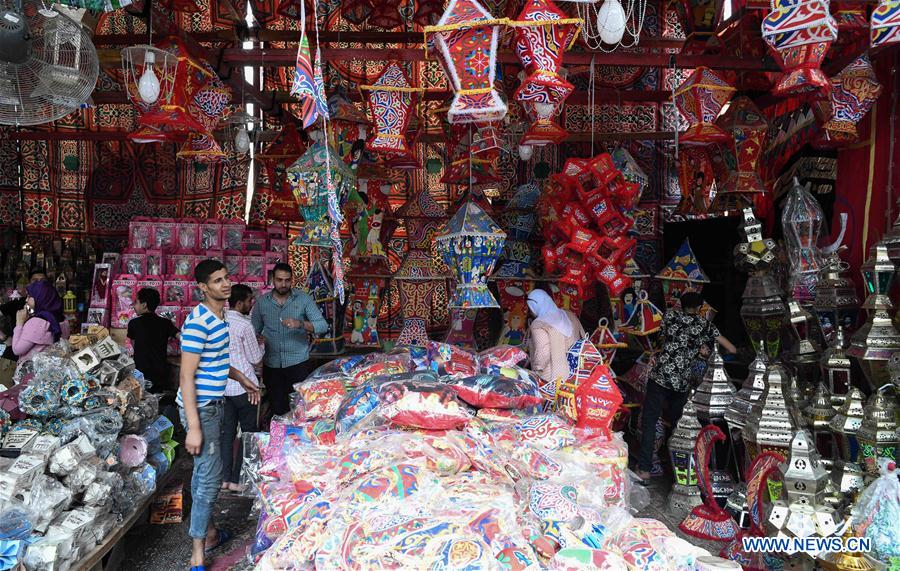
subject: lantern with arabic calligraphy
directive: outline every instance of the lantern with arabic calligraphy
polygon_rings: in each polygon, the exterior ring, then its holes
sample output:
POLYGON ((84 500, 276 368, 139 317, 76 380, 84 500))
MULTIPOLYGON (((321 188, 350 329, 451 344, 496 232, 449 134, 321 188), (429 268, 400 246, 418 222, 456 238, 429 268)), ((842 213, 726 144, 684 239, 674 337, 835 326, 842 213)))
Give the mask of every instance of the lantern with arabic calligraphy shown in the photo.
POLYGON ((195 162, 217 162, 225 158, 225 154, 214 137, 213 132, 226 110, 231 98, 230 91, 208 65, 204 64, 210 75, 208 80, 202 88, 195 94, 190 103, 188 109, 192 116, 198 120, 204 127, 203 132, 191 133, 177 154, 179 159, 189 159, 195 162))
POLYGON ((520 145, 537 145, 559 142, 567 136, 566 131, 554 123, 553 119, 560 110, 565 100, 572 91, 574 86, 560 75, 563 52, 571 48, 579 33, 582 20, 575 18, 569 18, 550 0, 529 0, 516 20, 510 23, 515 29, 515 51, 527 75, 514 94, 533 122, 524 135, 520 145))
POLYGON ((414 100, 414 94, 422 89, 412 87, 405 71, 394 61, 386 66, 373 85, 364 85, 359 88, 368 92, 368 107, 376 129, 367 142, 366 147, 369 151, 386 155, 392 158, 406 158, 411 157, 410 147, 406 138, 406 133, 414 100))
POLYGON ((704 145, 712 143, 726 143, 730 136, 714 123, 723 106, 730 100, 736 90, 725 79, 706 67, 699 67, 679 86, 674 95, 676 107, 689 123, 688 129, 678 136, 679 143, 704 145))
POLYGON ((487 287, 487 277, 491 274, 502 249, 507 234, 474 202, 468 202, 455 213, 441 234, 437 235, 435 239, 446 264, 455 271, 457 280, 456 288, 450 302, 450 307, 467 308, 499 307, 487 287))
POLYGON ((882 0, 872 12, 870 23, 870 44, 872 48, 876 48, 900 42, 900 1, 894 0, 882 0))
POLYGON ((328 176, 326 170, 330 168, 330 177, 336 193, 338 204, 342 204, 349 195, 350 190, 356 181, 355 174, 337 154, 334 150, 320 143, 316 143, 308 148, 306 152, 287 169, 287 182, 291 186, 304 221, 303 225, 295 243, 299 245, 319 246, 329 248, 333 245, 330 235, 331 225, 326 181, 328 176))
POLYGON ((437 25, 425 27, 425 35, 433 34, 432 40, 454 94, 448 113, 449 123, 454 124, 497 121, 505 117, 507 110, 506 104, 493 87, 496 70, 496 56, 501 24, 505 23, 505 19, 496 19, 476 0, 451 0, 437 25))
POLYGON ((826 95, 830 87, 830 83, 819 67, 831 44, 837 38, 837 25, 830 13, 827 2, 820 0, 812 0, 804 2, 796 2, 784 0, 774 0, 772 10, 764 19, 762 25, 762 34, 773 56, 785 74, 771 92, 777 96, 794 95, 818 91, 826 95))
POLYGON ((837 75, 831 79, 830 100, 822 106, 828 121, 823 125, 819 138, 815 143, 818 146, 839 146, 856 142, 859 138, 856 126, 869 111, 882 91, 882 87, 878 82, 873 68, 867 55, 862 55, 847 66, 837 75))
POLYGON ((759 110, 748 97, 742 96, 733 100, 727 112, 716 122, 731 135, 730 149, 735 159, 735 168, 730 174, 724 185, 718 192, 711 208, 714 212, 738 211, 749 205, 753 195, 764 193, 765 189, 758 171, 758 160, 762 150, 762 145, 768 129, 768 122, 759 110))

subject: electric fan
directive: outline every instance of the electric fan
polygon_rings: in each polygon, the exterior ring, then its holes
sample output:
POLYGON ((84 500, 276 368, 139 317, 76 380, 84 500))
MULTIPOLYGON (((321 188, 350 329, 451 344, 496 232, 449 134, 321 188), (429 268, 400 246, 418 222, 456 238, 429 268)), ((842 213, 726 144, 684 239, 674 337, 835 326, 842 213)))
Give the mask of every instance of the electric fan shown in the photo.
POLYGON ((24 0, 0 0, 0 124, 13 125, 34 125, 54 121, 79 108, 90 96, 95 86, 99 71, 98 57, 89 36, 80 24, 66 16, 43 5, 24 0))

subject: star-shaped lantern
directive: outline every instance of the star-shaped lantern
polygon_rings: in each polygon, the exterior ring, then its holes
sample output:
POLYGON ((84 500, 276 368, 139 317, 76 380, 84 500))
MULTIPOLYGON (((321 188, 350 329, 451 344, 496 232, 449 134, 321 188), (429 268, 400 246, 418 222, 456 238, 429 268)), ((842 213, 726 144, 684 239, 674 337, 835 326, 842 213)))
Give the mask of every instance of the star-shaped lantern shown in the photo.
POLYGON ((454 94, 448 113, 450 124, 491 122, 499 120, 506 116, 507 106, 493 86, 496 70, 496 56, 501 26, 507 20, 494 18, 477 0, 451 0, 437 25, 425 27, 425 36, 432 41, 454 94))
POLYGON ((423 89, 413 87, 406 73, 397 62, 391 62, 386 66, 373 85, 364 85, 359 88, 368 92, 368 108, 375 126, 375 130, 366 143, 367 150, 385 155, 389 158, 410 158, 412 154, 406 135, 415 95, 423 89))
POLYGON ((765 136, 768 129, 768 122, 759 110, 748 97, 740 96, 733 101, 724 115, 717 121, 718 125, 731 135, 732 139, 729 146, 735 160, 735 168, 730 173, 723 187, 719 189, 711 209, 715 212, 737 211, 749 206, 753 196, 766 191, 758 171, 758 162, 765 136))
POLYGON ((550 0, 529 0, 516 20, 509 24, 515 28, 515 49, 526 75, 514 96, 521 104, 533 122, 524 135, 520 144, 536 146, 544 144, 561 142, 567 135, 566 131, 556 124, 553 119, 562 108, 564 102, 574 87, 560 74, 563 52, 571 48, 580 31, 582 20, 568 17, 550 0))
POLYGON ((687 130, 679 134, 678 141, 683 144, 696 144, 727 143, 730 136, 714 123, 722 108, 733 96, 735 89, 722 77, 706 67, 698 67, 676 90, 674 96, 675 104, 679 111, 689 123, 687 130))
POLYGON ((776 96, 784 96, 815 92, 826 94, 831 87, 828 79, 819 67, 831 44, 837 38, 837 25, 829 10, 828 3, 821 0, 813 0, 798 2, 794 0, 774 0, 772 10, 762 21, 762 34, 774 58, 785 74, 771 91, 776 96))
POLYGON ((869 111, 876 101, 882 90, 868 56, 864 54, 852 62, 831 80, 830 100, 823 104, 821 109, 827 120, 815 145, 820 146, 841 146, 858 141, 857 125, 869 111))
POLYGON ((450 302, 450 307, 470 308, 499 307, 487 286, 487 278, 492 272, 495 264, 502 250, 506 235, 494 221, 475 203, 470 201, 464 204, 449 221, 444 229, 434 238, 445 263, 456 273, 456 287, 450 302))

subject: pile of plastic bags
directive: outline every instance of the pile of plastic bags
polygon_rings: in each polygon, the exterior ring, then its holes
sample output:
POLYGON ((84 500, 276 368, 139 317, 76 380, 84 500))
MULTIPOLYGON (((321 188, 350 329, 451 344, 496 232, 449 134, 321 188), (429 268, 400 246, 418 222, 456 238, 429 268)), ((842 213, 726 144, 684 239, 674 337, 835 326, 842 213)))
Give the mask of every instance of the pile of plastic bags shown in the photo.
POLYGON ((425 349, 405 348, 390 353, 340 359, 322 367, 298 387, 293 416, 274 420, 270 432, 245 436, 245 478, 257 492, 262 509, 252 554, 261 569, 539 569, 690 569, 707 552, 677 538, 659 521, 633 518, 628 511, 627 447, 619 435, 600 430, 577 429, 555 414, 542 412, 535 374, 519 366, 525 354, 503 347, 475 356, 437 342, 425 349))

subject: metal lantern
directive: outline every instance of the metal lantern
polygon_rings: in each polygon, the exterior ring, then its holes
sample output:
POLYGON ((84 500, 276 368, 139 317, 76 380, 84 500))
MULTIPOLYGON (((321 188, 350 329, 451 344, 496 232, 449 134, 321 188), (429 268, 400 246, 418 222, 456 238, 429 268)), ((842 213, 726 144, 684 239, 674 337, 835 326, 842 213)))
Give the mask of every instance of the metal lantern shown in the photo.
POLYGON ((450 307, 467 309, 476 308, 499 307, 487 286, 487 281, 502 250, 506 235, 494 221, 474 202, 466 203, 455 213, 446 226, 435 238, 439 251, 448 267, 456 274, 456 287, 450 302, 450 307))
POLYGON ((881 242, 886 246, 889 259, 896 265, 900 264, 900 215, 897 216, 890 231, 882 238, 881 242))
POLYGON ((730 135, 716 125, 715 121, 724 105, 731 99, 736 90, 727 81, 709 68, 700 66, 676 89, 674 96, 675 106, 688 123, 687 130, 679 134, 678 141, 683 144, 696 144, 703 145, 715 143, 727 143, 730 135))
POLYGON ((830 457, 833 455, 833 438, 830 432, 829 423, 836 413, 836 411, 831 402, 831 396, 825 384, 819 383, 811 403, 804 411, 804 416, 808 426, 812 429, 817 451, 830 457))
POLYGON ((406 135, 416 93, 423 90, 412 86, 406 73, 396 61, 388 64, 372 85, 361 85, 360 89, 368 92, 368 108, 375 127, 374 131, 367 141, 366 146, 367 150, 384 155, 392 159, 409 159, 412 154, 406 135))
POLYGON ((748 455, 751 462, 760 453, 766 451, 772 451, 783 456, 787 456, 792 435, 798 428, 793 416, 788 408, 788 404, 783 393, 783 382, 787 378, 787 373, 779 363, 773 363, 768 366, 766 377, 766 388, 760 398, 751 410, 742 433, 748 455))
POLYGON ((756 402, 761 398, 765 388, 765 377, 767 369, 766 353, 757 353, 755 358, 748 367, 749 373, 735 397, 724 413, 724 417, 731 430, 742 430, 747 422, 747 418, 756 402))
POLYGON ((308 148, 306 152, 287 169, 287 181, 291 188, 304 221, 294 244, 331 248, 333 244, 331 236, 331 213, 327 185, 329 177, 335 192, 338 206, 343 204, 356 182, 355 174, 333 149, 317 142, 308 148))
POLYGON ((881 47, 900 42, 900 3, 896 0, 881 0, 878 5, 873 9, 870 22, 870 44, 872 48, 881 47))
POLYGON ((813 336, 813 316, 801 306, 798 301, 791 299, 788 303, 789 315, 788 322, 795 335, 797 341, 797 345, 791 356, 793 363, 808 363, 817 362, 820 349, 813 336))
POLYGON ((516 20, 509 23, 514 29, 516 54, 524 69, 525 75, 520 86, 516 90, 514 96, 534 122, 525 132, 519 144, 533 146, 552 141, 557 137, 545 138, 548 131, 566 134, 564 130, 554 123, 554 116, 561 110, 565 100, 574 88, 560 73, 563 53, 573 45, 579 33, 582 20, 568 17, 550 0, 528 0, 516 20))
POLYGON ((871 247, 869 258, 861 267, 866 290, 868 296, 862 307, 868 311, 869 315, 867 320, 853 336, 847 354, 857 359, 871 390, 889 382, 888 361, 895 352, 900 351, 900 336, 891 319, 890 310, 894 309, 889 294, 895 274, 895 266, 889 257, 886 244, 879 242, 871 247))
POLYGON ((819 136, 815 142, 816 146, 843 146, 857 142, 859 138, 857 126, 875 103, 882 89, 876 78, 875 72, 867 55, 863 54, 847 66, 831 80, 830 98, 820 107, 826 119, 819 136))
POLYGON ((743 241, 739 242, 734 249, 735 265, 740 269, 750 272, 761 272, 767 269, 775 261, 777 245, 773 239, 764 239, 762 235, 762 225, 757 218, 752 208, 747 207, 742 210, 742 218, 739 228, 744 237, 743 241))
POLYGON ((709 279, 701 267, 691 248, 689 240, 687 237, 673 257, 654 277, 662 282, 664 297, 668 308, 680 308, 680 297, 686 291, 701 292, 704 284, 709 283, 709 279))
POLYGON ((757 354, 767 351, 770 360, 778 358, 781 352, 781 332, 787 311, 786 307, 782 298, 782 292, 778 287, 773 277, 763 272, 756 272, 749 277, 742 296, 743 302, 740 314, 751 342, 757 354))
POLYGON ((829 427, 834 436, 840 458, 835 463, 832 473, 832 480, 841 493, 855 488, 861 491, 863 484, 863 474, 860 466, 856 463, 859 449, 856 435, 862 423, 864 413, 863 396, 860 389, 853 387, 844 403, 829 423, 829 427))
POLYGON ((496 73, 496 55, 501 25, 507 20, 494 18, 477 0, 451 0, 436 26, 425 27, 425 34, 433 43, 445 74, 454 94, 448 113, 449 123, 454 124, 491 122, 503 119, 507 112, 507 105, 494 88, 494 80, 496 73))
POLYGON ((694 507, 702 503, 701 493, 697 485, 696 459, 694 451, 695 445, 701 426, 697 418, 697 412, 690 397, 668 441, 668 448, 675 481, 668 497, 668 512, 678 519, 683 519, 690 511, 694 507))
POLYGON ((853 330, 858 316, 860 301, 853 281, 848 277, 842 274, 849 269, 849 264, 841 260, 837 252, 833 252, 827 259, 816 289, 815 300, 813 306, 817 315, 821 330, 826 340, 831 340, 836 329, 842 329, 853 330))
POLYGON ((766 191, 758 171, 758 161, 769 125, 765 117, 748 97, 742 96, 732 101, 725 114, 715 122, 731 136, 729 148, 734 157, 735 164, 723 186, 719 188, 711 209, 715 212, 730 212, 739 210, 751 203, 754 195, 760 195, 766 191))
POLYGON ((872 393, 864 410, 864 418, 856 435, 859 446, 859 460, 868 476, 875 477, 879 475, 878 463, 880 459, 885 458, 895 461, 898 442, 897 401, 886 394, 886 389, 893 385, 887 385, 872 393))
POLYGON ((826 383, 833 404, 841 404, 851 388, 851 364, 849 356, 845 353, 846 345, 843 329, 838 327, 832 343, 824 352, 820 362, 823 383, 826 383))
POLYGON ((790 278, 791 296, 798 301, 805 302, 813 301, 819 273, 823 265, 820 252, 817 246, 825 216, 819 203, 809 191, 810 182, 805 186, 801 186, 795 177, 792 189, 788 195, 783 210, 781 220, 789 257, 791 274, 790 278))
POLYGON ((724 367, 724 363, 718 351, 718 344, 714 344, 712 354, 708 360, 708 365, 704 374, 702 381, 694 393, 693 400, 699 419, 703 424, 720 423, 724 420, 726 411, 735 398, 736 393, 733 380, 729 377, 724 367))

